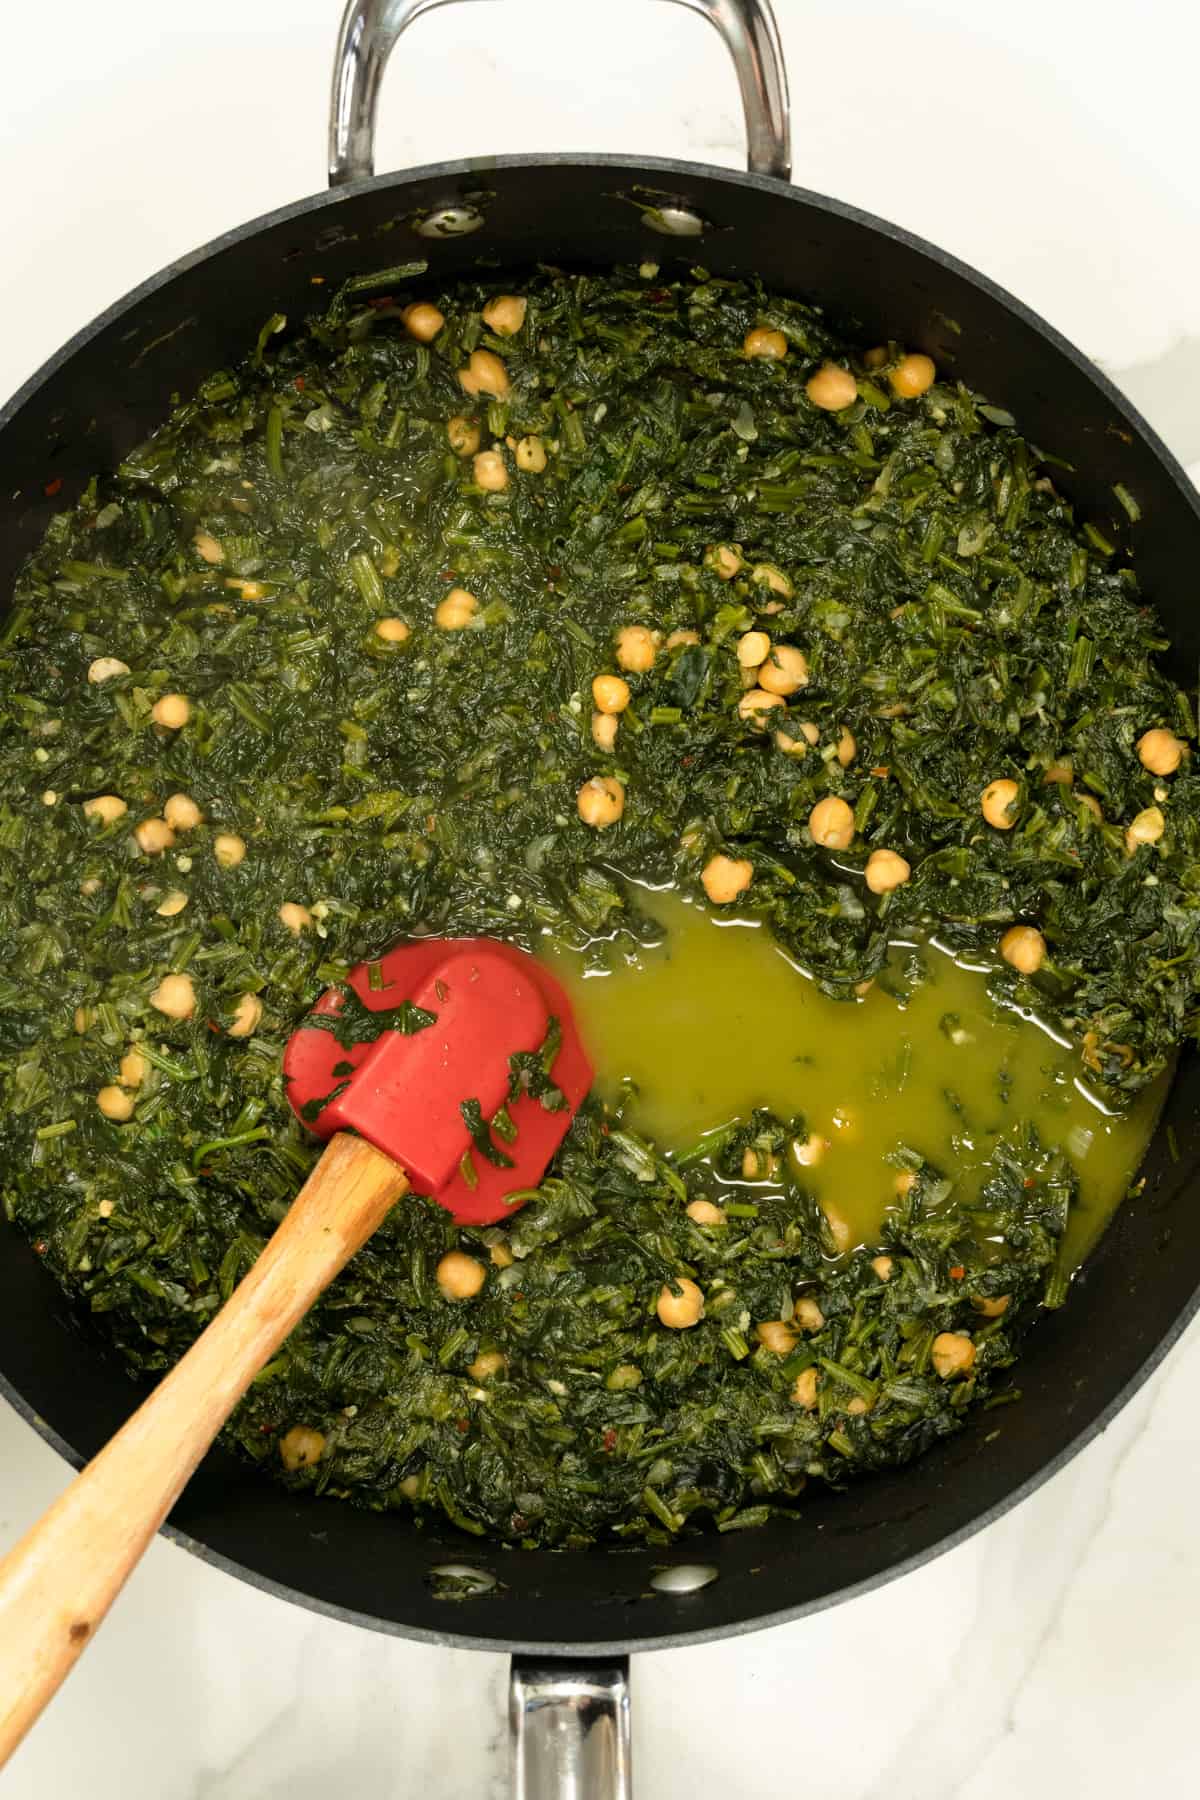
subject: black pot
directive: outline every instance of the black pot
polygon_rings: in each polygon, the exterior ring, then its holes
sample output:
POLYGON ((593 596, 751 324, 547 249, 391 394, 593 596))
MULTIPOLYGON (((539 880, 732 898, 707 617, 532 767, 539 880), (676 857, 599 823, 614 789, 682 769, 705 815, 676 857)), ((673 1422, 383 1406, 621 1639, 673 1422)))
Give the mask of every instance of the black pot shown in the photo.
MULTIPOLYGON (((444 164, 377 179, 369 178, 374 96, 391 41, 430 0, 350 0, 334 84, 334 189, 243 226, 156 276, 87 327, 34 377, 0 416, 0 572, 6 587, 56 511, 73 501, 91 473, 116 464, 204 374, 242 355, 273 308, 299 319, 350 276, 425 259, 434 285, 478 266, 700 262, 717 273, 757 272, 771 288, 819 302, 851 335, 917 346, 1015 414, 1027 435, 1066 463, 1055 482, 1130 560, 1174 642, 1177 667, 1194 672, 1200 653, 1194 570, 1200 566, 1200 507, 1183 471, 1135 410, 1079 352, 1010 295, 940 250, 858 210, 787 185, 786 86, 766 0, 683 0, 732 28, 757 173, 741 175, 665 160, 552 156, 444 164), (1113 497, 1120 483, 1139 503, 1136 523, 1113 497)), ((1022 1403, 975 1418, 911 1469, 863 1480, 844 1493, 811 1492, 798 1515, 753 1533, 703 1536, 673 1551, 612 1546, 574 1554, 512 1551, 328 1501, 297 1500, 218 1449, 210 1454, 174 1509, 168 1531, 208 1560, 273 1592, 336 1617, 435 1643, 510 1650, 549 1664, 552 1677, 588 1663, 575 1720, 622 1714, 621 1666, 596 1660, 780 1622, 856 1594, 957 1543, 1032 1491, 1105 1426, 1166 1353, 1196 1309, 1200 1245, 1195 1116, 1200 1095, 1200 1064, 1184 1056, 1145 1166, 1146 1190, 1123 1208, 1088 1264, 1067 1307, 1037 1324, 1021 1367, 1022 1403), (476 1597, 452 1604, 437 1569, 449 1564, 476 1570, 476 1597)), ((93 1454, 140 1398, 121 1370, 99 1354, 28 1246, 9 1232, 0 1261, 0 1387, 28 1420, 76 1466, 93 1454)), ((537 1739, 521 1748, 524 1791, 542 1791, 537 1739)), ((519 1670, 520 1707, 545 1699, 528 1661, 519 1670)), ((591 1733, 591 1753, 621 1760, 620 1734, 591 1733)))

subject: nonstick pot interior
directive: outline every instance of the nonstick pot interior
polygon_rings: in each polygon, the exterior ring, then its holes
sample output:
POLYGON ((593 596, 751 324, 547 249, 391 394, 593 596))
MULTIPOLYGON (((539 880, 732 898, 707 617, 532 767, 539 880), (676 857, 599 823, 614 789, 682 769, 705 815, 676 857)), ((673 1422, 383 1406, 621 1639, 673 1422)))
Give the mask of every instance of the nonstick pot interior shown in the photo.
MULTIPOLYGON (((164 273, 79 334, 0 416, 0 593, 57 509, 72 502, 91 473, 114 466, 204 374, 243 355, 273 310, 297 320, 324 304, 344 278, 426 261, 429 287, 465 269, 654 262, 760 275, 768 286, 822 303, 836 323, 868 341, 892 337, 924 350, 1016 415, 1027 436, 1063 461, 1055 481, 1132 562, 1173 638, 1178 669, 1194 671, 1200 652, 1200 616, 1191 594, 1200 556, 1200 512, 1185 476, 1135 413, 1082 357, 1015 301, 941 252, 858 212, 777 182, 672 163, 593 158, 510 158, 487 166, 449 165, 343 189, 252 223, 164 273), (484 222, 471 236, 429 239, 416 226, 446 201, 476 208, 484 222), (680 240, 653 228, 669 201, 684 201, 707 222, 703 235, 680 240), (1138 503, 1135 523, 1112 492, 1119 483, 1138 503)), ((1200 1103, 1200 1058, 1184 1057, 1146 1165, 1146 1190, 1121 1211, 1062 1311, 1039 1322, 1016 1374, 1021 1402, 981 1416, 909 1469, 806 1496, 798 1514, 751 1533, 699 1534, 667 1549, 604 1548, 582 1553, 516 1552, 333 1502, 297 1500, 218 1449, 208 1457, 172 1515, 172 1530, 201 1555, 292 1599, 379 1628, 442 1641, 565 1652, 633 1649, 750 1628, 837 1601, 950 1545, 1026 1494, 1102 1427, 1170 1346, 1196 1307, 1200 1253, 1200 1149, 1194 1127, 1200 1103), (663 1593, 649 1584, 671 1563, 706 1565, 713 1578, 690 1594, 663 1593), (450 1564, 495 1578, 469 1598, 436 1572, 450 1564)), ((139 1393, 71 1312, 32 1250, 9 1228, 0 1258, 0 1387, 73 1462, 91 1455, 135 1405, 139 1393)))

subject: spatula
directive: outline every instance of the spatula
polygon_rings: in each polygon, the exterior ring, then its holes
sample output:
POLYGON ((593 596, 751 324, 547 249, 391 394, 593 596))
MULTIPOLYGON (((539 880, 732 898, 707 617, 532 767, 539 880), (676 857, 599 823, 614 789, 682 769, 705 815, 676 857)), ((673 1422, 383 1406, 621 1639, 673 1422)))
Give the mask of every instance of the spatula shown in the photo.
POLYGON ((351 972, 345 986, 327 991, 290 1040, 283 1062, 289 1098, 306 1125, 328 1141, 327 1148, 251 1271, 177 1366, 0 1564, 0 1767, 65 1678, 204 1454, 250 1383, 315 1300, 408 1191, 432 1195, 462 1224, 492 1224, 515 1208, 504 1197, 538 1183, 591 1083, 592 1073, 560 985, 529 955, 489 939, 429 940, 403 945, 351 972))

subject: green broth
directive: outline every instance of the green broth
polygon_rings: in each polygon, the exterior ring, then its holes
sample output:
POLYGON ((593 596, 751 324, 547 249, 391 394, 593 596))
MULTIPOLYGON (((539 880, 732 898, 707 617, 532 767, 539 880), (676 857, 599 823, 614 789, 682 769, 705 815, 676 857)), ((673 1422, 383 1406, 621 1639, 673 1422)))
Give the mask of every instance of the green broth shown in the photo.
POLYGON ((549 958, 570 992, 585 1040, 597 1065, 599 1091, 612 1102, 626 1080, 637 1089, 628 1111, 631 1123, 668 1151, 680 1153, 732 1118, 746 1118, 756 1106, 803 1119, 807 1131, 828 1145, 819 1161, 801 1174, 820 1202, 849 1222, 854 1242, 877 1242, 897 1171, 887 1160, 906 1147, 955 1180, 958 1197, 973 1196, 985 1159, 1018 1121, 1031 1121, 1045 1145, 1065 1151, 1079 1174, 1079 1195, 1064 1244, 1064 1260, 1076 1267, 1096 1241, 1136 1174, 1161 1104, 1165 1081, 1155 1082, 1124 1114, 1107 1113, 1078 1077, 1079 1053, 1060 1045, 1037 1024, 990 998, 984 969, 964 967, 933 945, 894 947, 886 971, 866 995, 851 1003, 828 998, 753 918, 714 914, 668 890, 648 894, 645 908, 663 928, 662 942, 649 948, 620 942, 592 946, 588 954, 557 950, 549 958))

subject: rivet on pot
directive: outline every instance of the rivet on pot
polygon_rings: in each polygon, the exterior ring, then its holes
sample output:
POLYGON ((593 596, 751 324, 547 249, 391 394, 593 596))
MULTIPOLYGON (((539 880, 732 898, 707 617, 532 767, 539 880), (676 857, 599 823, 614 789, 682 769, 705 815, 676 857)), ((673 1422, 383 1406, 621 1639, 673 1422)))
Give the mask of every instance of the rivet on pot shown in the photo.
POLYGON ((678 1564, 661 1570, 651 1578, 649 1586, 659 1592, 670 1594, 685 1594, 695 1592, 708 1585, 718 1577, 718 1569, 711 1565, 678 1564))
POLYGON ((684 206, 666 206, 647 208, 642 215, 643 223, 651 229, 662 234, 680 237, 702 236, 706 228, 706 222, 698 213, 684 206))
POLYGON ((496 1577, 490 1573, 467 1565, 447 1564, 434 1566, 429 1571, 430 1580, 447 1595, 463 1597, 489 1592, 497 1586, 496 1577))
POLYGON ((414 226, 416 233, 427 238, 439 238, 458 237, 468 235, 479 229, 484 223, 484 215, 477 207, 470 205, 449 205, 434 210, 417 221, 414 226))

